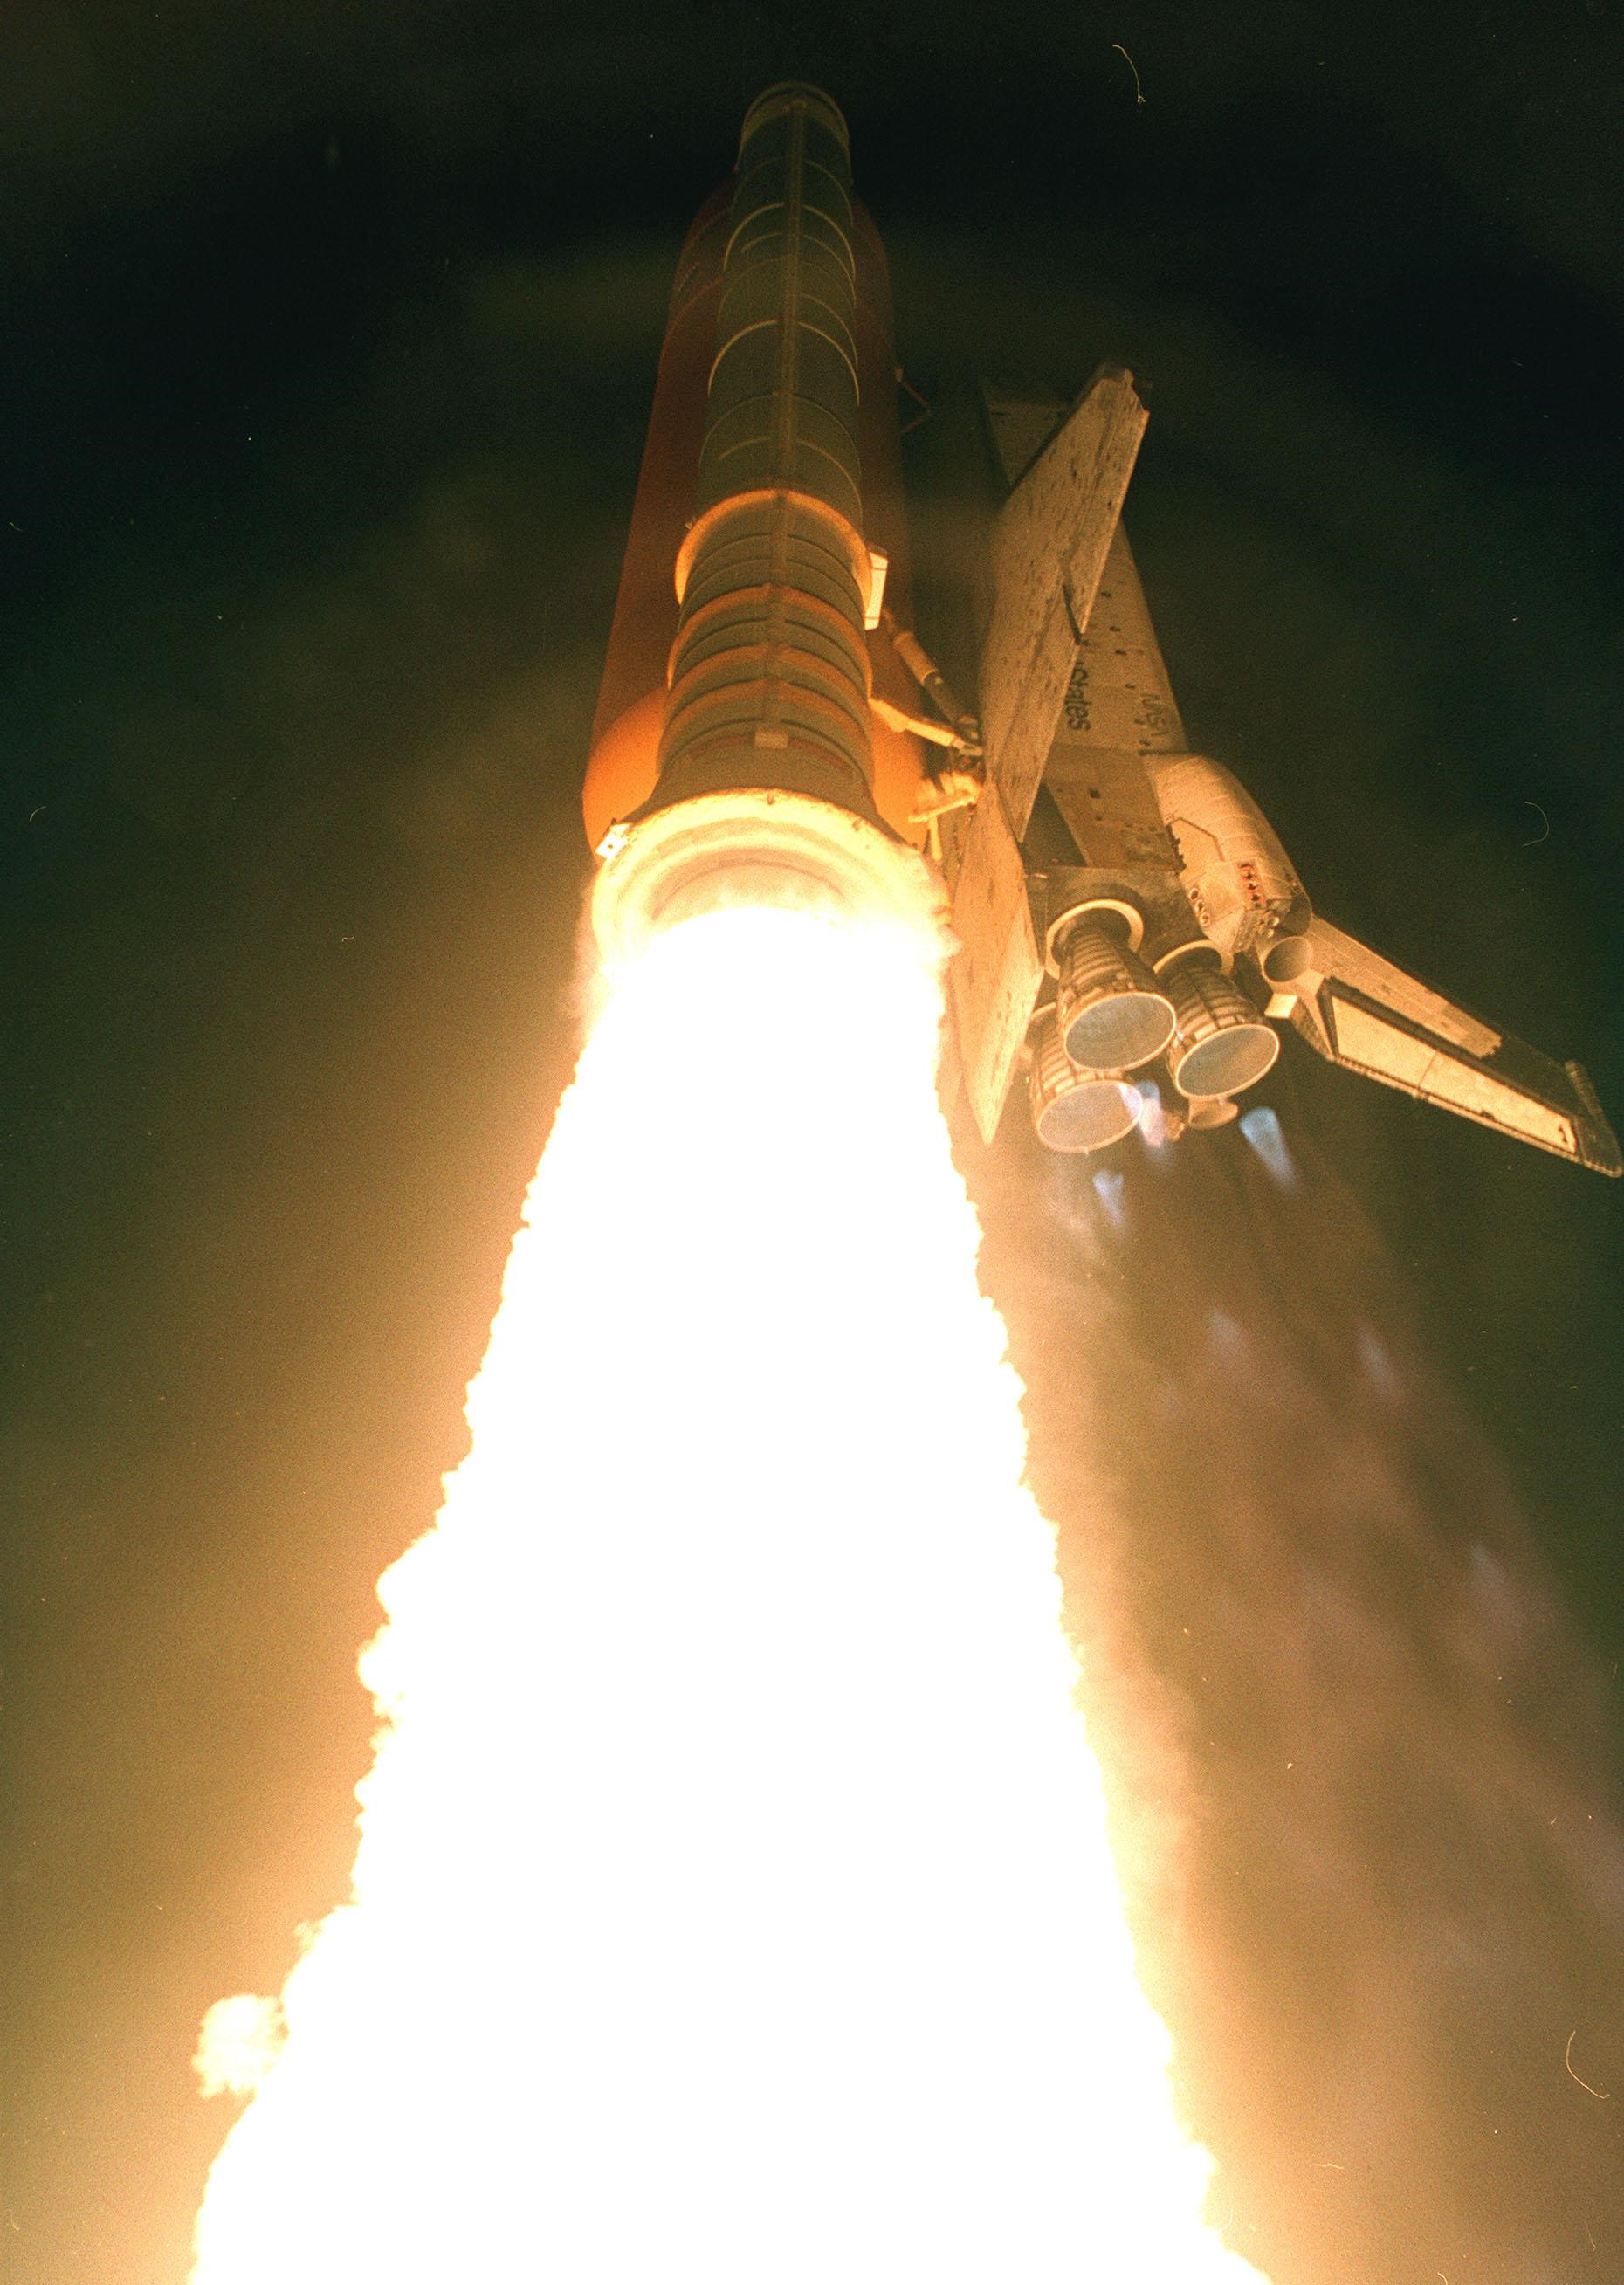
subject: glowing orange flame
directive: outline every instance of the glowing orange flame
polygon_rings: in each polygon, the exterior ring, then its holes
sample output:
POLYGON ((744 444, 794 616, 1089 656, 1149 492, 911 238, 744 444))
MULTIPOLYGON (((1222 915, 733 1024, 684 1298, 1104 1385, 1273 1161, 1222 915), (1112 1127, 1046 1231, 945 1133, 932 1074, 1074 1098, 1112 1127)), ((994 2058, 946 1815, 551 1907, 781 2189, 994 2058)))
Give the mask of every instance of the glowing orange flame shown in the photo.
POLYGON ((1174 2122, 1165 2034, 1138 1988, 1060 1619, 1051 1536, 1021 1484, 1024 1445, 1001 1324, 976 1286, 977 1232, 935 1098, 938 954, 926 932, 745 909, 687 922, 616 978, 533 1187, 469 1415, 474 1441, 435 1527, 383 1579, 388 1625, 362 1662, 385 1721, 364 1802, 352 1900, 318 1929, 275 2009, 237 2006, 217 2083, 257 2087, 216 2163, 197 2228, 196 2285, 647 2281, 1194 2285, 1255 2276, 1199 2219, 1209 2163, 1174 2122))

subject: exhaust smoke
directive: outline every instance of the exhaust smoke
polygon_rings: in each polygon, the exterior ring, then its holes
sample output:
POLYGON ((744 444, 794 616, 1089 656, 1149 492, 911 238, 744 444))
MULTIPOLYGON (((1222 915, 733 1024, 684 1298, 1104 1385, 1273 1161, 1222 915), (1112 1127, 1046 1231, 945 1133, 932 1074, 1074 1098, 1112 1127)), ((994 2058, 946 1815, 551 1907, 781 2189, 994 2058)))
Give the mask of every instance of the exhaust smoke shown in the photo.
POLYGON ((1033 1487, 1057 1525, 1070 1609, 1087 1669, 1123 1715, 1104 1740, 1125 1873, 1160 1942, 1143 1961, 1236 2203, 1232 2235, 1270 2274, 1326 2285, 1400 2285, 1415 2276, 1611 2285, 1624 2271, 1619 2132, 1624 2073, 1624 1833, 1607 1676, 1577 1636, 1483 1428, 1430 1359, 1407 1281, 1356 1199, 1313 1147, 1284 1093, 1198 1151, 1128 1149, 1111 1167, 1067 1166, 1010 1127, 977 1195, 987 1229, 982 1274, 1007 1317, 1027 1398, 1033 1487))

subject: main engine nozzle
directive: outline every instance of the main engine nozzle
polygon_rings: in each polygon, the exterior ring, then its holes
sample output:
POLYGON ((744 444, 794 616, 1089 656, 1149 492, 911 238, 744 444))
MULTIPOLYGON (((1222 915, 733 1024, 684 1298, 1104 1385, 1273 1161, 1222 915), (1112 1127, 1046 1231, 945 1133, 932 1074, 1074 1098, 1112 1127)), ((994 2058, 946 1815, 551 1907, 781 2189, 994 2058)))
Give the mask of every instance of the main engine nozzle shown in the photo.
POLYGON ((632 949, 658 929, 714 906, 743 901, 918 911, 926 890, 920 860, 883 825, 873 803, 869 660, 865 634, 874 573, 864 536, 858 440, 859 376, 849 147, 845 122, 832 100, 814 87, 785 82, 757 98, 743 123, 723 271, 716 353, 710 370, 694 513, 674 565, 680 616, 670 659, 654 795, 610 832, 593 898, 593 929, 606 954, 632 949))
POLYGON ((1232 1096, 1252 1086, 1270 1070, 1279 1053, 1279 1035, 1220 964, 1215 952, 1185 954, 1165 970, 1161 979, 1171 999, 1176 1019, 1167 1061, 1176 1088, 1187 1097, 1198 1102, 1232 1096))
POLYGON ((1137 1125, 1142 1106, 1142 1094, 1123 1072, 1105 1072, 1079 1065, 1068 1053, 1055 1008, 1044 1008, 1034 1020, 1031 1034, 1030 1102, 1035 1131, 1047 1148, 1067 1154, 1093 1153, 1122 1140, 1137 1125))
POLYGON ((1103 1072, 1137 1068, 1159 1055, 1173 1034, 1176 1010, 1152 972, 1127 946, 1126 923, 1113 912, 1092 911, 1068 928, 1055 943, 1059 1034, 1072 1062, 1087 1071, 1103 1072))

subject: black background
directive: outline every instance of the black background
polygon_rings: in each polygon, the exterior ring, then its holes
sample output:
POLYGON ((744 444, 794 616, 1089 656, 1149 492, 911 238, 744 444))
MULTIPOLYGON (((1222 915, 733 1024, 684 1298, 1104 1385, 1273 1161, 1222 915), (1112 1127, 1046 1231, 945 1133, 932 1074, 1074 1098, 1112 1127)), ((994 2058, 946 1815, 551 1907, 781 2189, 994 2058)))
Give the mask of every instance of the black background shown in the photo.
MULTIPOLYGON (((847 109, 858 181, 891 251, 902 357, 927 397, 969 365, 1077 387, 1103 356, 1132 365, 1152 410, 1129 520, 1191 734, 1243 773, 1327 913, 1552 1052, 1581 1056, 1616 1118, 1624 1107, 1619 769, 1624 32, 1612 4, 1348 8, 1280 4, 792 10, 178 4, 14 5, 0 30, 6 346, 0 361, 0 1022, 5 1649, 5 2277, 173 2285, 220 2117, 192 2092, 194 2025, 216 1996, 280 1983, 295 1928, 341 1895, 369 1712, 352 1676, 378 1571, 432 1516, 526 1180, 574 1048, 570 990, 585 861, 575 801, 677 240, 766 80, 805 71, 847 109)), ((1234 2240, 1288 2280, 1614 2280, 1624 2267, 1624 1851, 1611 1807, 1624 1629, 1624 1317, 1619 1190, 1288 1052, 1267 1087, 1298 1173, 1282 1189, 1235 1132, 1122 1160, 1120 1193, 1040 1161, 1013 1127, 977 1183, 1086 1642, 1121 1695, 1118 1791, 1147 1914, 1200 2129, 1228 2163, 1234 2240)))

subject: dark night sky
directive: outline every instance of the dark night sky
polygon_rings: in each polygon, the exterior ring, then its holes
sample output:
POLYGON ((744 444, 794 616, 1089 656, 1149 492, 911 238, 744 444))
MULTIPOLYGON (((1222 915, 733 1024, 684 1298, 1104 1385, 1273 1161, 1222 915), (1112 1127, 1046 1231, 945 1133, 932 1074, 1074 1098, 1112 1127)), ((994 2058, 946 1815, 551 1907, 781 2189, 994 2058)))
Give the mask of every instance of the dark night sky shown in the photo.
MULTIPOLYGON (((1624 19, 1615 0, 1353 9, 1272 0, 985 9, 545 7, 19 0, 0 27, 6 349, 0 360, 0 1252, 4 1699, 2 2275, 17 2285, 180 2285, 191 2213, 224 2121, 191 2090, 194 2026, 213 1998, 280 1983, 294 1929, 340 1896, 369 1711, 352 1674, 379 1569, 430 1520, 537 1142, 571 1060, 579 777, 676 243, 765 80, 805 70, 846 106, 859 183, 891 248, 902 357, 927 394, 989 364, 1073 389, 1105 356, 1134 366, 1153 415, 1128 519, 1191 733, 1247 779, 1327 914, 1592 1076, 1624 1115, 1619 727, 1624 718, 1624 19)), ((1614 1784, 1624 1636, 1624 1192, 1288 1051, 1267 1088, 1299 1171, 1279 1189, 1233 1131, 1123 1168, 1119 1193, 1037 1162, 1016 1132, 975 1169, 1085 1638, 1142 1718, 1120 1780, 1149 1901, 1186 1939, 1164 1978, 1202 2128, 1231 2165, 1238 2242, 1292 2285, 1448 2278, 1606 2285, 1624 2273, 1624 1864, 1614 1784), (1289 1805, 1282 1739, 1314 1792, 1289 1805)))

